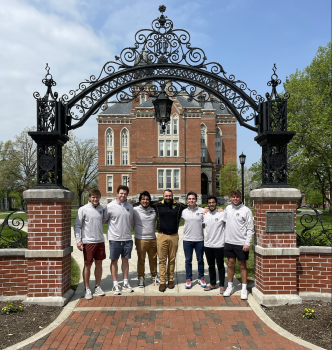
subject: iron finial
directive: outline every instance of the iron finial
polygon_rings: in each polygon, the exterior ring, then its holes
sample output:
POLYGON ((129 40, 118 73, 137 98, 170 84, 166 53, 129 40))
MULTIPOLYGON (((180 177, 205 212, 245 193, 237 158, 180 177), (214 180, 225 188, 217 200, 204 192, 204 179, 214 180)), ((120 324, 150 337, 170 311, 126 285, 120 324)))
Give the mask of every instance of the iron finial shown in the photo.
POLYGON ((281 85, 281 80, 279 79, 277 74, 276 73, 277 68, 275 62, 274 65, 272 69, 273 70, 273 74, 271 75, 271 79, 267 84, 268 86, 272 86, 272 90, 271 94, 267 93, 266 94, 267 99, 271 99, 274 97, 276 98, 278 95, 276 88, 280 83, 281 85))
POLYGON ((166 10, 166 6, 164 5, 160 5, 158 9, 163 15, 163 12, 167 11, 166 10))

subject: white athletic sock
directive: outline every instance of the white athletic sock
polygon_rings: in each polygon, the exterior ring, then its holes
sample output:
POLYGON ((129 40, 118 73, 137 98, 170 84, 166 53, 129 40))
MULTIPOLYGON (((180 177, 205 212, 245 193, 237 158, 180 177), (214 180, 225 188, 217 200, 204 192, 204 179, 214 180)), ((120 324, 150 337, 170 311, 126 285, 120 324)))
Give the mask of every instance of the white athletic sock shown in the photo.
POLYGON ((228 287, 231 288, 233 287, 233 282, 228 282, 228 287))
POLYGON ((123 281, 124 285, 128 284, 128 279, 124 279, 123 281))
POLYGON ((247 290, 247 284, 242 284, 242 290, 247 290))
POLYGON ((117 286, 118 285, 118 281, 113 281, 113 286, 117 286))

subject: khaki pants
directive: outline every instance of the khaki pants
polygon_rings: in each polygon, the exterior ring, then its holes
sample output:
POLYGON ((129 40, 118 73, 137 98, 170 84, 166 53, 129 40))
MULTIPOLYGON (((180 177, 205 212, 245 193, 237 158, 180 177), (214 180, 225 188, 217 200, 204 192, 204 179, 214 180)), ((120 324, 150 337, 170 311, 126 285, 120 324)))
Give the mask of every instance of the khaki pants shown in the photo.
POLYGON ((158 233, 157 238, 157 249, 158 253, 159 263, 160 283, 165 285, 166 281, 166 263, 168 257, 168 264, 167 271, 168 281, 173 281, 174 277, 175 261, 178 245, 179 235, 177 234, 168 235, 160 233, 158 233))
POLYGON ((146 253, 148 253, 149 262, 151 275, 156 277, 157 273, 157 250, 156 239, 147 240, 135 238, 135 243, 137 251, 138 259, 137 267, 138 277, 143 277, 145 276, 144 272, 145 268, 145 261, 146 253))

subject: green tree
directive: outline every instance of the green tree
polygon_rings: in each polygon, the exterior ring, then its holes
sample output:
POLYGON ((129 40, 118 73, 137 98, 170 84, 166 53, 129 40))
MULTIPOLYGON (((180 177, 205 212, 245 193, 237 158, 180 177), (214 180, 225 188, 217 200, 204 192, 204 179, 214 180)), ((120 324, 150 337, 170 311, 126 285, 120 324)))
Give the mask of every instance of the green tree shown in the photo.
POLYGON ((325 201, 329 202, 331 209, 331 200, 328 195, 332 190, 332 169, 331 165, 332 153, 332 132, 331 128, 332 102, 332 57, 331 42, 324 47, 319 47, 316 55, 311 64, 302 71, 297 70, 295 73, 286 78, 284 85, 285 91, 291 94, 288 103, 288 130, 298 132, 288 146, 289 158, 289 183, 295 187, 305 191, 309 191, 318 187, 321 194, 325 201))
POLYGON ((239 179, 237 166, 236 162, 230 162, 230 163, 222 165, 222 166, 220 170, 220 176, 219 174, 218 179, 220 182, 220 188, 218 191, 220 195, 229 196, 231 191, 237 188, 238 188, 239 183, 239 179))
POLYGON ((76 194, 77 203, 80 207, 82 204, 82 194, 90 188, 98 187, 98 150, 97 141, 94 139, 79 140, 74 134, 70 134, 70 140, 63 148, 63 184, 76 194))

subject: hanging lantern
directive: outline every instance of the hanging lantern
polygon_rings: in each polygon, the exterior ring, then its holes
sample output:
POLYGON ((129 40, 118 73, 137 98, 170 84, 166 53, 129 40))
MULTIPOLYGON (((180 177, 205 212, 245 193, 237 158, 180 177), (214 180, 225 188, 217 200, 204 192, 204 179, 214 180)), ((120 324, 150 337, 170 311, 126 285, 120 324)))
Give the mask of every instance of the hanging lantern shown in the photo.
POLYGON ((164 133, 165 133, 166 125, 170 120, 170 118, 172 107, 173 101, 170 100, 167 96, 164 90, 159 94, 159 95, 153 102, 154 107, 156 116, 156 119, 160 124, 164 133))

